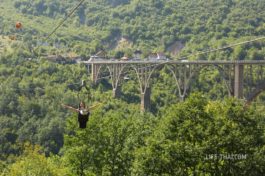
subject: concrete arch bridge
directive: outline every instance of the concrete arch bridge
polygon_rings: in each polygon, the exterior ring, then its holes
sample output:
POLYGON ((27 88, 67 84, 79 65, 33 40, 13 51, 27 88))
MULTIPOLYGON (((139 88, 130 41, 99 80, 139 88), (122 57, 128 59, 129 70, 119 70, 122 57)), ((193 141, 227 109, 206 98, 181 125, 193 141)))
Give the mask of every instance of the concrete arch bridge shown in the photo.
POLYGON ((88 61, 82 62, 87 65, 93 82, 96 83, 102 79, 102 73, 107 71, 112 84, 114 98, 119 97, 120 93, 120 88, 124 75, 130 72, 136 74, 139 83, 139 87, 141 95, 141 110, 144 111, 150 109, 151 86, 150 81, 156 72, 164 68, 168 70, 174 78, 178 91, 179 97, 183 100, 191 90, 190 87, 192 81, 197 78, 201 71, 205 69, 216 69, 222 78, 229 95, 241 99, 245 99, 249 103, 253 101, 259 94, 265 90, 265 60, 261 60, 243 61, 239 60, 235 61, 163 61, 115 61, 102 60, 98 61, 88 61))

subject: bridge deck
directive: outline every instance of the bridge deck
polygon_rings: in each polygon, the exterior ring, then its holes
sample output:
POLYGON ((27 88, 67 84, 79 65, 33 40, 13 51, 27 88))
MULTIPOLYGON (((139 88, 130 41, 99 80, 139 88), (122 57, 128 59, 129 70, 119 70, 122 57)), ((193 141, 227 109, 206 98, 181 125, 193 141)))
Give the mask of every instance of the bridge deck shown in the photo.
POLYGON ((201 60, 199 61, 189 61, 185 60, 179 61, 117 61, 105 60, 101 60, 99 61, 82 61, 79 63, 90 64, 162 64, 201 64, 207 65, 218 64, 226 65, 241 64, 261 64, 261 65, 265 64, 265 60, 245 60, 227 61, 222 60, 208 61, 201 60))

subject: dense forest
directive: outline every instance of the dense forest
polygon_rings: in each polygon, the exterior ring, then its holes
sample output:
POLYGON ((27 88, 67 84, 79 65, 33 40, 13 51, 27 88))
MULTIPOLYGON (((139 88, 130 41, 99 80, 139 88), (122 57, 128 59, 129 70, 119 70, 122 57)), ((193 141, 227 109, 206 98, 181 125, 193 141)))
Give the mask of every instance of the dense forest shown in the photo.
MULTIPOLYGON (((142 58, 146 58, 150 53, 163 52, 171 59, 179 59, 190 54, 257 38, 265 35, 265 2, 258 0, 211 0, 207 1, 185 0, 144 0, 85 0, 75 12, 51 37, 46 38, 80 1, 70 0, 62 1, 56 0, 0 0, 0 175, 7 176, 34 175, 39 176, 56 175, 60 176, 77 175, 236 175, 265 175, 265 93, 261 94, 251 105, 246 107, 243 100, 239 100, 229 97, 217 74, 211 70, 206 70, 200 74, 198 79, 192 83, 192 92, 183 103, 179 98, 174 78, 163 69, 152 81, 151 111, 142 113, 139 111, 140 97, 139 84, 133 74, 122 86, 122 96, 118 99, 113 99, 110 79, 104 79, 97 84, 92 84, 86 66, 82 64, 76 64, 72 58, 79 57, 85 60, 100 51, 106 51, 109 58, 114 57, 118 59, 124 56, 132 56, 135 50, 142 50, 142 58), (76 114, 62 107, 62 103, 76 107, 81 99, 89 105, 101 102, 92 112, 86 129, 79 129, 76 114), (66 62, 50 61, 49 56, 67 56, 66 62), (80 89, 82 80, 86 80, 87 89, 80 89), (18 29, 14 26, 19 21, 23 27, 18 29)), ((187 59, 194 60, 264 60, 265 52, 265 42, 262 40, 213 53, 194 56, 187 59)))

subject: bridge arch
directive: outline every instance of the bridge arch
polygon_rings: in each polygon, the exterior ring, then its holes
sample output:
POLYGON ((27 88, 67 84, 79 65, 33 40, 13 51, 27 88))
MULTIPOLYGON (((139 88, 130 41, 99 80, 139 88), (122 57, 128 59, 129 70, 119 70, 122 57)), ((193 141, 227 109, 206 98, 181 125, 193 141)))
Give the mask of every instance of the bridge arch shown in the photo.
POLYGON ((150 85, 150 80, 155 71, 156 70, 157 70, 164 67, 164 64, 153 64, 147 65, 143 67, 137 67, 137 66, 133 64, 132 63, 131 68, 133 68, 136 73, 139 83, 141 91, 141 93, 145 93, 147 89, 150 85))
POLYGON ((123 71, 126 67, 126 65, 119 64, 121 65, 106 65, 107 68, 109 72, 111 80, 112 80, 112 85, 113 89, 116 89, 118 87, 120 80, 121 74, 122 76, 123 71))
POLYGON ((247 96, 246 100, 247 102, 245 103, 249 104, 258 97, 261 93, 265 91, 265 82, 264 82, 259 85, 257 87, 254 91, 247 96))
MULTIPOLYGON (((172 74, 175 79, 178 92, 180 98, 183 100, 187 94, 190 87, 191 81, 196 75, 200 75, 204 70, 217 70, 221 78, 224 82, 225 83, 225 87, 230 97, 233 93, 233 89, 230 84, 231 84, 230 72, 229 71, 227 75, 227 71, 224 68, 217 64, 212 64, 194 65, 186 63, 184 63, 179 65, 169 64, 166 67, 172 74)), ((230 65, 227 66, 230 67, 230 65)))
POLYGON ((189 90, 190 82, 194 76, 194 75, 198 70, 198 68, 200 67, 189 64, 184 63, 179 65, 171 64, 167 64, 166 67, 172 74, 176 82, 176 84, 178 91, 179 96, 181 99, 183 101, 187 94, 188 88, 189 90))
POLYGON ((216 64, 213 64, 209 65, 202 65, 198 72, 199 72, 200 75, 201 73, 201 72, 205 70, 209 70, 214 69, 212 70, 217 70, 220 76, 220 77, 224 82, 226 90, 229 96, 232 96, 233 94, 233 88, 231 83, 232 83, 233 76, 231 74, 230 76, 231 72, 232 71, 228 71, 224 69, 231 69, 231 70, 233 69, 233 65, 227 65, 227 68, 225 68, 225 65, 219 66, 221 65, 216 64))
POLYGON ((95 81, 98 81, 99 76, 102 69, 105 65, 100 65, 97 70, 95 74, 95 79, 94 77, 95 81))

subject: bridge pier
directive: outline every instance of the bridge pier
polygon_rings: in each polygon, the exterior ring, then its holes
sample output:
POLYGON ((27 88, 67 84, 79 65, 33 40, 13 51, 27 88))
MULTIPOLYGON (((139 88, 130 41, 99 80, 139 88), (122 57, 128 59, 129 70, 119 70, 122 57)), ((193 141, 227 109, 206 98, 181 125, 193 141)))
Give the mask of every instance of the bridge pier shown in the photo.
POLYGON ((98 78, 98 76, 101 66, 98 64, 93 64, 95 63, 91 64, 91 79, 93 83, 96 83, 98 78))
POLYGON ((234 71, 235 69, 234 77, 235 75, 234 82, 234 97, 241 99, 243 98, 243 91, 244 75, 244 65, 242 64, 237 63, 236 62, 235 67, 234 71))
POLYGON ((147 87, 145 92, 142 92, 141 95, 141 108, 140 106, 141 112, 150 111, 151 105, 151 88, 149 87, 147 87))
POLYGON ((89 75, 91 74, 91 67, 90 69, 91 65, 86 65, 87 70, 89 75))
POLYGON ((118 87, 113 88, 112 92, 113 98, 120 98, 121 96, 121 86, 116 86, 118 87))
POLYGON ((121 80, 122 71, 125 67, 125 65, 123 64, 113 64, 111 65, 107 65, 108 70, 109 70, 112 86, 113 90, 112 89, 113 98, 119 98, 121 95, 121 88, 120 84, 121 80))
POLYGON ((155 65, 149 64, 148 63, 143 65, 138 64, 134 65, 133 69, 134 68, 136 72, 140 86, 141 100, 141 104, 140 108, 141 112, 150 111, 151 107, 151 90, 150 81, 152 74, 158 67, 157 65, 153 66, 155 65))

